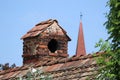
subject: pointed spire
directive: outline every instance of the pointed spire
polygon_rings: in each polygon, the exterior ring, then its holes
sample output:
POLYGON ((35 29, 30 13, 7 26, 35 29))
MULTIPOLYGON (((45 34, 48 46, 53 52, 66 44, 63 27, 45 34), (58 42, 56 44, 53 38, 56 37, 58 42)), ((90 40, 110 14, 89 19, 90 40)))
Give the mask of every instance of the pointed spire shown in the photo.
MULTIPOLYGON (((76 56, 86 55, 86 51, 84 41, 84 36, 82 26, 82 21, 80 21, 79 31, 78 36, 77 47, 76 52, 76 56)), ((81 17, 82 17, 82 16, 81 15, 81 17)))

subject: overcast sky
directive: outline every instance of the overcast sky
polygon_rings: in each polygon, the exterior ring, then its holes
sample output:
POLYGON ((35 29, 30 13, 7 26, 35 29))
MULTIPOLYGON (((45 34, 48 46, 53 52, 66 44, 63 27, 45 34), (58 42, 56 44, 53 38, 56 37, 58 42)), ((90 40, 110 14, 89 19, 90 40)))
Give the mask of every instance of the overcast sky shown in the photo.
POLYGON ((22 47, 23 49, 23 41, 19 39, 29 30, 36 24, 42 21, 50 19, 57 19, 60 25, 65 29, 72 40, 73 41, 69 42, 68 52, 70 56, 74 55, 76 50, 77 38, 78 34, 78 30, 80 22, 80 13, 84 14, 83 15, 82 20, 83 23, 84 37, 86 49, 87 54, 92 53, 97 51, 98 50, 94 48, 96 42, 98 42, 100 38, 106 39, 108 37, 107 32, 104 26, 103 25, 106 20, 107 20, 105 17, 105 13, 109 10, 106 6, 106 4, 107 0, 58 0, 60 1, 56 0, 0 0, 0 63, 4 64, 5 63, 9 62, 10 64, 14 63, 21 67, 22 63, 22 58, 21 56, 23 52, 22 47))

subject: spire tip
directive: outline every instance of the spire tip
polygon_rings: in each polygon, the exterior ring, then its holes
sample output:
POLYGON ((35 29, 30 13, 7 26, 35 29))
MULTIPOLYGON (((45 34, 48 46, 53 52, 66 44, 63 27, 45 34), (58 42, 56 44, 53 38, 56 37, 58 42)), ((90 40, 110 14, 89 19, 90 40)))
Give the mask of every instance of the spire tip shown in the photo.
POLYGON ((82 12, 80 12, 80 20, 82 20, 83 14, 82 16, 82 12))

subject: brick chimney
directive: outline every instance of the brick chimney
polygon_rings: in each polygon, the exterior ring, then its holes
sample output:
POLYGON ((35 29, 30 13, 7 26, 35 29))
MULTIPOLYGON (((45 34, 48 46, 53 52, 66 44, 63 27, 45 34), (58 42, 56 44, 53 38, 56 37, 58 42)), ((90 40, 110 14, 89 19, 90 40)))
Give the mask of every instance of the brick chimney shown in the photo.
POLYGON ((22 54, 23 60, 23 64, 27 64, 36 62, 37 61, 45 61, 47 59, 51 60, 59 58, 63 58, 68 57, 67 51, 68 49, 68 41, 70 41, 71 40, 64 29, 60 26, 59 25, 57 20, 55 20, 49 19, 51 20, 44 21, 35 25, 35 27, 34 27, 24 35, 21 39, 23 39, 23 56, 22 54))

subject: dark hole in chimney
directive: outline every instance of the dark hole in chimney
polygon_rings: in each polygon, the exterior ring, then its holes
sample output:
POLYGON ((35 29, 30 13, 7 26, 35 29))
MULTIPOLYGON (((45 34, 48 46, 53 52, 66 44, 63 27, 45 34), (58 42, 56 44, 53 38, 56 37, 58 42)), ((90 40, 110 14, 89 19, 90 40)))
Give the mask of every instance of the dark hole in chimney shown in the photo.
POLYGON ((48 49, 53 53, 57 50, 58 46, 58 43, 55 39, 51 39, 49 43, 48 44, 48 49))

